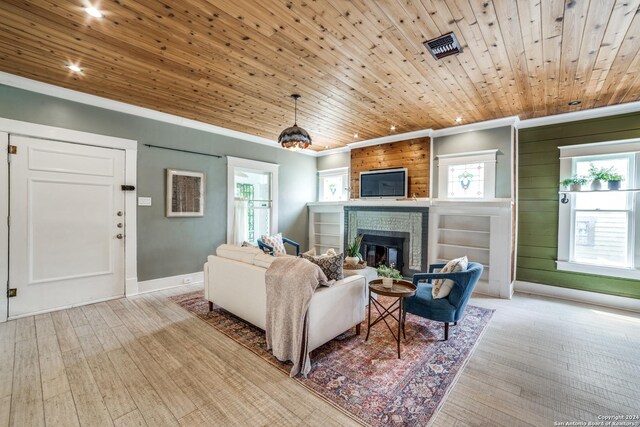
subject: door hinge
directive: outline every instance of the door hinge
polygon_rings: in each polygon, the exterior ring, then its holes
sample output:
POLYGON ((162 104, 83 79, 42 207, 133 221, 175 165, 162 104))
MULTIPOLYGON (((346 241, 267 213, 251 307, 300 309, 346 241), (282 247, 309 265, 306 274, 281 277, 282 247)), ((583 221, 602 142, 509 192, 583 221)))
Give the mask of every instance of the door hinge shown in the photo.
POLYGON ((135 186, 131 185, 121 185, 121 190, 124 191, 133 191, 135 190, 135 186))
POLYGON ((13 145, 9 145, 8 148, 8 153, 11 154, 17 154, 17 146, 13 145))
POLYGON ((17 288, 9 288, 7 291, 7 297, 9 298, 16 297, 17 295, 17 288))

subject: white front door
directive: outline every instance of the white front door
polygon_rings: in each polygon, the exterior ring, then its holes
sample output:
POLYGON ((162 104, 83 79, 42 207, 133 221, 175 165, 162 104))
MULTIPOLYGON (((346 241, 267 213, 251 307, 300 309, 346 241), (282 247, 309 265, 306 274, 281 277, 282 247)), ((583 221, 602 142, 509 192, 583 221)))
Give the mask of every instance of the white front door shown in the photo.
POLYGON ((9 316, 12 317, 77 305, 124 295, 125 286, 124 273, 124 194, 119 187, 124 181, 124 151, 27 137, 10 135, 9 143, 17 148, 17 154, 10 154, 10 168, 9 287, 17 290, 16 296, 9 299, 9 316))

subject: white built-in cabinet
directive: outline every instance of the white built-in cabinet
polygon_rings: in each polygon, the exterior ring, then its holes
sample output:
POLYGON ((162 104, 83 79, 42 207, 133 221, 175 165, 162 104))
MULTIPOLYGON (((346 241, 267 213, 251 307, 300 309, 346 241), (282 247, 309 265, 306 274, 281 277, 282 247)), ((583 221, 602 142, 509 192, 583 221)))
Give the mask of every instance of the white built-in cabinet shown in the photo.
POLYGON ((309 205, 309 248, 315 248, 317 254, 324 253, 331 248, 335 249, 337 253, 342 252, 344 247, 344 210, 342 204, 328 204, 326 205, 309 205))
POLYGON ((513 259, 513 244, 512 233, 513 227, 512 204, 511 200, 503 200, 476 202, 454 202, 433 200, 429 215, 429 244, 428 257, 429 263, 443 263, 458 257, 467 256, 469 260, 482 264, 484 268, 483 274, 476 288, 477 292, 509 299, 513 291, 512 267, 513 259))

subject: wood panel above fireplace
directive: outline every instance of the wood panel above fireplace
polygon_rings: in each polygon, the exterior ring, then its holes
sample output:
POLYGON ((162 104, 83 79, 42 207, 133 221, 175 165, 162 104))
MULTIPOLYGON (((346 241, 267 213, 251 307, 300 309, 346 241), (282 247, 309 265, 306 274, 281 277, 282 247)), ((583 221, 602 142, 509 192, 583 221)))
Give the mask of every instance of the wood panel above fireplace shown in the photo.
POLYGON ((408 171, 409 178, 408 193, 409 197, 415 196, 419 198, 429 197, 430 156, 430 139, 426 137, 354 149, 351 152, 351 198, 359 198, 359 173, 372 170, 406 167, 408 171))

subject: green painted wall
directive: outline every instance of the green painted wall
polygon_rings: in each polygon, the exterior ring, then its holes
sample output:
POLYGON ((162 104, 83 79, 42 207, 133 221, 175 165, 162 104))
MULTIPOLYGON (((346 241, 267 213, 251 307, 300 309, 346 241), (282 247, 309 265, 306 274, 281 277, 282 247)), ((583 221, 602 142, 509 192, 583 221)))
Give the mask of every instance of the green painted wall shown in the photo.
POLYGON ((615 295, 640 298, 640 281, 629 280, 559 271, 556 268, 558 232, 559 176, 559 146, 574 145, 640 137, 640 112, 622 115, 519 130, 519 157, 518 247, 517 276, 519 280, 615 295))
POLYGON ((274 142, 274 148, 241 140, 85 105, 14 88, 0 85, 0 117, 136 140, 139 142, 137 196, 153 197, 153 207, 138 207, 138 277, 140 281, 201 271, 207 256, 226 240, 226 160, 144 147, 145 143, 263 161, 280 164, 279 183, 279 231, 307 247, 308 230, 306 202, 316 200, 316 159, 305 155, 292 153, 276 147, 274 142), (203 218, 165 218, 164 213, 164 168, 173 168, 202 171, 207 173, 206 213, 203 218))

